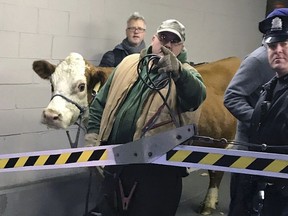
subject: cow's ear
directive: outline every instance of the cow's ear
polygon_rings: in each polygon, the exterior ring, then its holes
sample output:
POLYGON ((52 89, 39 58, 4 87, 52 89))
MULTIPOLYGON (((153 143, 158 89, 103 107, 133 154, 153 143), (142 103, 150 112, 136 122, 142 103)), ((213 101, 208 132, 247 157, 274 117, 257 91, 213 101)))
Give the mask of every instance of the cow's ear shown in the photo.
POLYGON ((54 73, 56 66, 44 60, 37 60, 39 61, 34 61, 33 64, 33 69, 36 73, 40 77, 43 79, 49 79, 51 75, 52 74, 54 73))
POLYGON ((112 69, 113 68, 105 67, 101 67, 95 66, 91 63, 87 61, 85 61, 85 74, 87 81, 87 87, 88 91, 92 91, 94 88, 96 84, 100 83, 100 86, 103 86, 106 81, 109 74, 111 73, 112 69))
POLYGON ((101 87, 105 82, 107 79, 107 74, 105 74, 105 72, 101 70, 97 70, 97 68, 93 68, 93 70, 86 70, 85 73, 87 80, 87 89, 91 91, 93 90, 96 84, 100 84, 101 87))

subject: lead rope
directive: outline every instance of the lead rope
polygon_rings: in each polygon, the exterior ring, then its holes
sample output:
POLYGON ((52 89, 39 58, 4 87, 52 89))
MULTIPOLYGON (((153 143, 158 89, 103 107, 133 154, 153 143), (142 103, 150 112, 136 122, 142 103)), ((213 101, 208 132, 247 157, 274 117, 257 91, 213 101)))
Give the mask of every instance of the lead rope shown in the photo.
POLYGON ((82 118, 84 114, 87 109, 87 107, 83 107, 69 98, 61 94, 56 94, 51 97, 51 101, 54 97, 58 96, 62 98, 68 102, 72 104, 78 108, 80 113, 78 118, 79 124, 76 120, 75 124, 79 126, 78 127, 76 134, 76 137, 74 141, 75 142, 73 142, 69 133, 70 132, 66 130, 66 132, 71 148, 77 148, 79 140, 80 134, 80 129, 83 129, 85 132, 85 129, 81 126, 82 122, 82 118))
MULTIPOLYGON (((68 138, 69 143, 72 149, 73 148, 77 148, 78 146, 80 135, 80 131, 81 129, 86 132, 87 130, 82 125, 81 127, 82 123, 83 116, 85 112, 87 109, 87 107, 82 107, 77 103, 63 95, 59 94, 56 94, 51 97, 51 101, 54 97, 58 96, 62 98, 76 106, 79 110, 80 111, 78 119, 74 124, 78 126, 77 130, 76 135, 74 142, 72 140, 70 134, 68 130, 66 130, 66 134, 68 138)), ((90 192, 91 188, 92 180, 92 169, 89 169, 89 170, 88 190, 86 196, 85 211, 85 215, 89 214, 88 213, 88 209, 90 192)), ((92 94, 92 99, 89 104, 88 106, 89 108, 91 104, 94 100, 97 94, 93 89, 92 94)))
POLYGON ((154 127, 155 123, 159 117, 162 110, 165 106, 166 106, 169 112, 169 114, 173 123, 174 123, 176 127, 180 127, 180 123, 176 120, 175 113, 170 107, 167 102, 171 89, 171 73, 163 73, 154 81, 151 79, 149 75, 156 66, 157 68, 157 64, 160 58, 160 57, 154 54, 149 54, 140 59, 140 60, 137 66, 137 71, 138 75, 141 80, 146 86, 152 90, 156 91, 159 94, 163 101, 163 103, 158 109, 156 113, 151 117, 143 128, 142 131, 141 137, 143 137, 147 131, 148 131, 154 127), (146 80, 141 76, 141 72, 143 67, 147 67, 146 68, 147 75, 146 80), (165 87, 168 86, 168 91, 166 95, 167 96, 165 96, 159 91, 165 87))
MULTIPOLYGON (((80 129, 81 129, 86 132, 88 130, 82 126, 82 122, 83 116, 86 110, 86 108, 84 108, 79 105, 75 102, 62 95, 58 94, 56 94, 50 99, 52 100, 54 96, 59 96, 63 98, 69 102, 75 105, 80 111, 80 113, 78 119, 74 124, 78 126, 75 139, 74 142, 72 140, 68 130, 66 130, 66 132, 71 148, 77 148, 78 146, 80 135, 80 129)), ((94 100, 97 94, 97 92, 93 90, 92 93, 92 98, 88 106, 89 108, 90 106, 94 100)))
POLYGON ((194 135, 190 139, 194 141, 211 144, 215 144, 215 147, 224 147, 228 145, 251 147, 252 147, 256 150, 265 152, 268 149, 276 149, 280 151, 281 150, 288 150, 288 145, 268 145, 264 143, 262 144, 251 143, 245 142, 241 142, 233 140, 228 140, 224 138, 217 139, 206 136, 194 135))
POLYGON ((80 135, 80 129, 83 129, 81 130, 86 131, 86 129, 85 128, 81 126, 82 122, 82 115, 79 115, 79 119, 77 120, 80 122, 76 122, 74 123, 78 126, 75 139, 74 142, 72 140, 70 134, 68 130, 66 130, 66 135, 67 133, 68 140, 70 144, 71 148, 77 148, 78 146, 80 135))
MULTIPOLYGON (((86 199, 84 212, 84 216, 90 216, 88 215, 89 211, 89 202, 91 189, 92 181, 92 176, 93 172, 92 168, 89 169, 88 186, 86 195, 86 199)), ((94 100, 97 94, 97 92, 93 90, 92 93, 92 98, 90 102, 88 107, 90 107, 94 100)), ((99 215, 99 216, 103 215, 100 213, 96 213, 95 211, 95 215, 99 215)))
POLYGON ((86 216, 88 216, 89 206, 89 201, 91 188, 92 182, 92 169, 89 169, 88 185, 88 187, 86 195, 86 200, 85 205, 84 216, 88 215, 86 216))

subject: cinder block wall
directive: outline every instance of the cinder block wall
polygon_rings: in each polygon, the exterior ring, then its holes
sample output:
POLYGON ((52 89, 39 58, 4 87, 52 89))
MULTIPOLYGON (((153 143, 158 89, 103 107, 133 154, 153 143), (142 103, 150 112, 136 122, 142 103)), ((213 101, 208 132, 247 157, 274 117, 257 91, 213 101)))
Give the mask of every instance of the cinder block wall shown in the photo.
MULTIPOLYGON (((56 63, 63 59, 72 51, 80 53, 88 60, 97 65, 104 52, 112 48, 124 38, 127 17, 134 11, 138 11, 146 17, 147 25, 146 44, 149 45, 151 38, 159 24, 164 20, 170 18, 175 18, 182 22, 186 27, 187 40, 185 44, 189 52, 189 60, 195 62, 212 61, 231 56, 243 57, 250 52, 260 44, 261 36, 257 31, 258 22, 265 16, 266 1, 260 0, 205 0, 181 0, 177 1, 171 0, 66 0, 0 0, 0 93, 0 154, 53 149, 70 148, 65 132, 61 130, 48 129, 40 123, 40 115, 42 110, 47 104, 50 98, 50 85, 36 76, 32 70, 32 61, 40 59, 44 59, 56 63)), ((37 191, 36 183, 43 182, 42 188, 53 191, 53 181, 66 176, 72 180, 74 176, 86 174, 86 168, 77 169, 30 171, 0 174, 0 215, 18 215, 12 213, 15 205, 21 206, 21 201, 17 195, 26 187, 27 191, 37 191), (49 186, 45 186, 45 182, 49 182, 49 186)), ((30 207, 36 211, 35 215, 49 215, 44 213, 54 196, 44 198, 46 203, 41 205, 41 201, 31 198, 30 207)), ((76 131, 73 127, 69 129, 72 134, 76 131)), ((54 212, 53 216, 62 214, 54 212)), ((65 203, 65 197, 60 201, 65 203)))

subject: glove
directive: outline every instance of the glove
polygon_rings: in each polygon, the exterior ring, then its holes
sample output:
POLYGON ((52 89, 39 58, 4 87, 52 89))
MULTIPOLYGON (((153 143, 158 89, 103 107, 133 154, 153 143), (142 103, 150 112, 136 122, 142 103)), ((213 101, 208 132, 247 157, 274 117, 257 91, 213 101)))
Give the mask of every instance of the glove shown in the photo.
POLYGON ((159 74, 160 73, 172 73, 172 77, 174 81, 177 81, 180 76, 179 72, 180 70, 181 64, 180 62, 174 54, 167 48, 163 46, 162 45, 161 50, 163 54, 163 57, 161 57, 157 65, 159 74))
POLYGON ((100 145, 100 142, 98 140, 98 134, 94 133, 90 133, 86 134, 84 138, 85 140, 85 147, 89 147, 98 146, 100 145))

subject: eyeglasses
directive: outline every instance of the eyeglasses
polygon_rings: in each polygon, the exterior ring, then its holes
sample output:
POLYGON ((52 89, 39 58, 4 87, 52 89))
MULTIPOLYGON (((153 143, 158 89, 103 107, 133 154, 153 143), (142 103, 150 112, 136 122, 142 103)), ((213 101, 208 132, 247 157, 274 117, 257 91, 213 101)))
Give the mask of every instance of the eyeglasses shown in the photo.
POLYGON ((158 34, 157 36, 159 40, 162 44, 166 44, 170 42, 172 44, 176 45, 181 44, 181 40, 177 37, 176 39, 174 36, 174 38, 167 36, 169 35, 162 34, 158 34))
POLYGON ((134 32, 138 31, 139 33, 143 33, 146 29, 139 27, 128 27, 127 30, 131 31, 129 32, 134 32))

